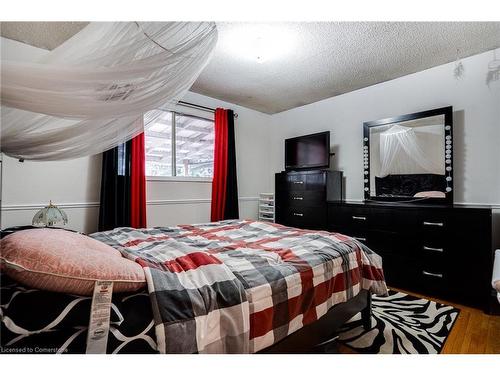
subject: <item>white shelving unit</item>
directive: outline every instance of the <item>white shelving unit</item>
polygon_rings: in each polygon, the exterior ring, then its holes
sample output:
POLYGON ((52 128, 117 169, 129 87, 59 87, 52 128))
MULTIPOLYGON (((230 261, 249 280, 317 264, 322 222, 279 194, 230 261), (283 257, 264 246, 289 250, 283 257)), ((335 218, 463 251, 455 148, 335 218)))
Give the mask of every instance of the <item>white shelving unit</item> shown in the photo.
POLYGON ((259 220, 262 221, 275 222, 275 210, 274 193, 260 193, 259 200, 259 220))

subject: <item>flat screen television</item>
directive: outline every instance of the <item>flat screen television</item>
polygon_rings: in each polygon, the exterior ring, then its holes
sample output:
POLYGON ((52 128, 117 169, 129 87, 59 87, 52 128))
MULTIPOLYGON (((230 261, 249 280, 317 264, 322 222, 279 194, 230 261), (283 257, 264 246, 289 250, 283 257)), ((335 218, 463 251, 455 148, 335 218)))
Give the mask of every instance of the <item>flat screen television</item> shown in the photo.
POLYGON ((330 159, 330 131, 318 133, 287 139, 285 141, 285 169, 289 170, 311 168, 328 168, 330 159))

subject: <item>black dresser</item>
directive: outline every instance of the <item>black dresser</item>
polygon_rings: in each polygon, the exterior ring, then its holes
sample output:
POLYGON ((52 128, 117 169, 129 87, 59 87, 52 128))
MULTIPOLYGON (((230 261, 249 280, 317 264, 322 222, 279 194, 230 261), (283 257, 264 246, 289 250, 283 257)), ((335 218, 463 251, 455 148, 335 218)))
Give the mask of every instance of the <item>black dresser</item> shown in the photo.
POLYGON ((294 171, 277 173, 275 176, 275 208, 276 222, 288 226, 309 229, 327 229, 328 208, 327 201, 334 201, 342 199, 342 172, 338 171, 324 170, 305 170, 303 171, 294 171))
POLYGON ((384 272, 388 285, 487 309, 491 287, 490 283, 493 259, 492 240, 492 212, 490 207, 421 205, 406 205, 390 203, 328 202, 328 230, 343 233, 354 237, 382 256, 384 272))

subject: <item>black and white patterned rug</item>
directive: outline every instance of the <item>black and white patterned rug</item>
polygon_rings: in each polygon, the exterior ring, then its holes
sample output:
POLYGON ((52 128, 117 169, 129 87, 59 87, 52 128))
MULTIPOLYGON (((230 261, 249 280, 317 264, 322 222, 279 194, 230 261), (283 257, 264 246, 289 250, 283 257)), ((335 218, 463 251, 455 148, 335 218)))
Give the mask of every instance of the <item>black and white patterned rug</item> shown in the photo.
POLYGON ((363 328, 360 313, 355 316, 343 326, 339 335, 339 342, 360 353, 400 354, 404 353, 425 354, 435 354, 440 353, 459 313, 459 309, 452 306, 446 305, 394 291, 390 291, 388 296, 383 297, 373 296, 372 303, 372 328, 367 331, 363 328))

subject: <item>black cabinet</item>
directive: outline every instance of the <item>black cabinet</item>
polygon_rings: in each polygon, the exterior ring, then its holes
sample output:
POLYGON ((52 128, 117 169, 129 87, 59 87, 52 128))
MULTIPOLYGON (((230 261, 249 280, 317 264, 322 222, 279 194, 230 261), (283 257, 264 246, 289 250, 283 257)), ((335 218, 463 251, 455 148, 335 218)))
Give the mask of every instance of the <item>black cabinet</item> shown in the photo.
POLYGON ((489 281, 491 276, 493 253, 491 240, 492 236, 492 217, 491 208, 455 206, 386 204, 368 203, 330 202, 328 209, 328 230, 343 233, 354 237, 382 256, 384 272, 388 285, 447 299, 465 304, 486 308, 490 289, 489 281))
POLYGON ((275 174, 275 200, 276 222, 288 226, 309 229, 327 229, 327 201, 342 200, 342 172, 338 171, 322 170, 307 170, 305 171, 283 172, 275 174))

